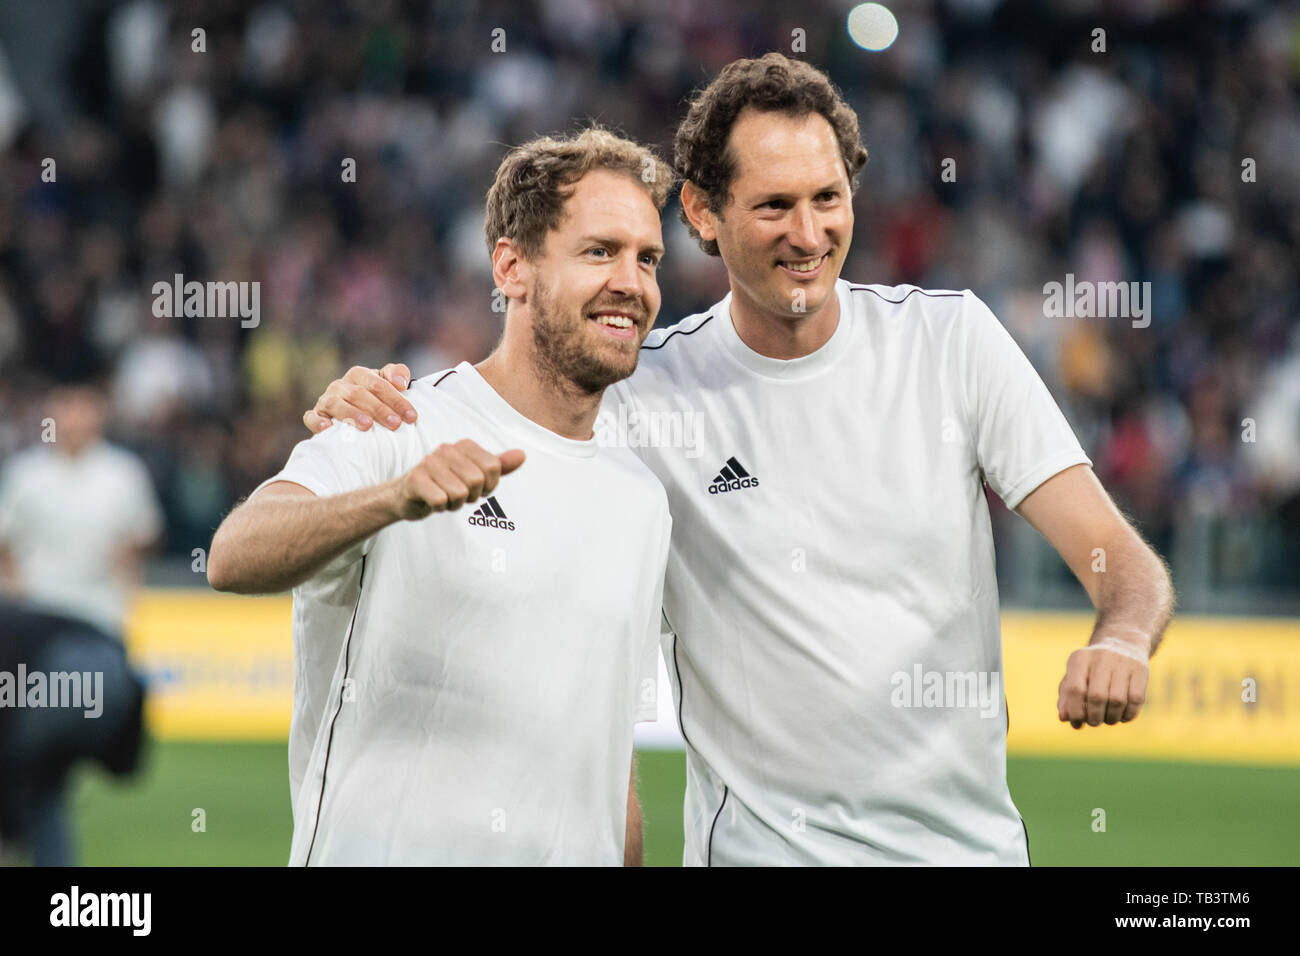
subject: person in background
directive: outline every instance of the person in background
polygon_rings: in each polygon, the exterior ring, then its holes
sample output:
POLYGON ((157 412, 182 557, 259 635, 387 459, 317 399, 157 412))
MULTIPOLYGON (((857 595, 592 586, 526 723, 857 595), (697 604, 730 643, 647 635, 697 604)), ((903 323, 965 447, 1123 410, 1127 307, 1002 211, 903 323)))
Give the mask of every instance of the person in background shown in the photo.
POLYGON ((0 597, 0 670, 8 679, 9 695, 0 695, 0 836, 29 852, 35 865, 64 866, 75 862, 65 800, 68 772, 80 759, 97 758, 113 773, 129 773, 137 764, 142 733, 143 684, 128 668, 123 641, 124 622, 145 555, 162 536, 162 511, 144 465, 129 452, 104 441, 105 399, 95 387, 80 384, 52 391, 41 443, 15 456, 0 473, 0 589, 8 593, 0 597), (42 706, 31 706, 30 686, 17 686, 18 675, 48 674, 82 674, 87 695, 94 689, 94 706, 70 706, 51 695, 42 706), (27 694, 26 706, 17 706, 16 694, 27 694))

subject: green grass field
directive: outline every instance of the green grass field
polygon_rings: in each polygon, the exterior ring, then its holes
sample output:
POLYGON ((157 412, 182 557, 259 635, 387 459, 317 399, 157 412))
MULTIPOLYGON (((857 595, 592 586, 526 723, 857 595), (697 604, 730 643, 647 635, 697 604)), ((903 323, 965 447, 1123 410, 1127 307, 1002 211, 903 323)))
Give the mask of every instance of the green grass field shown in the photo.
MULTIPOLYGON (((1300 769, 1082 760, 1018 758, 1008 762, 1011 792, 1027 823, 1034 865, 1300 865, 1300 827, 1295 816, 1300 805, 1300 769), (1092 831, 1094 807, 1106 810, 1106 833, 1092 831)), ((82 863, 92 865, 283 865, 287 859, 291 830, 285 747, 281 743, 154 743, 144 773, 124 785, 92 769, 79 774, 72 795, 82 863), (206 832, 192 831, 193 809, 206 811, 206 832)), ((684 757, 680 752, 647 751, 639 755, 648 865, 674 866, 681 862, 684 757)))

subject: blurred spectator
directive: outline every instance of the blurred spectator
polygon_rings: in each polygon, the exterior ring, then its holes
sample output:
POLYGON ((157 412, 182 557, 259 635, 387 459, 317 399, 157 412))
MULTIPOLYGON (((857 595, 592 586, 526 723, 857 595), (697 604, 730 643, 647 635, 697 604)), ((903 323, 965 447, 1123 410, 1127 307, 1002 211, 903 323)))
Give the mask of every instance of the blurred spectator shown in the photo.
POLYGON ((95 698, 70 708, 67 701, 46 700, 20 707, 8 699, 0 709, 0 776, 5 782, 0 800, 0 834, 17 839, 39 865, 69 865, 75 861, 63 802, 67 773, 79 758, 97 757, 121 773, 133 767, 141 733, 142 687, 128 669, 121 637, 132 589, 138 581, 142 556, 162 532, 162 516, 146 468, 133 456, 102 441, 104 396, 88 386, 62 388, 50 396, 42 443, 9 459, 0 475, 0 583, 10 595, 0 597, 0 669, 10 678, 12 692, 28 696, 27 680, 15 675, 41 674, 52 689, 57 675, 75 675, 79 691, 95 698))
POLYGON ((162 514, 147 471, 136 457, 103 441, 104 397, 88 385, 62 388, 51 395, 43 430, 45 440, 9 460, 0 474, 0 563, 12 593, 41 608, 84 620, 109 634, 120 637, 132 589, 138 583, 143 555, 156 544, 163 530, 162 514))

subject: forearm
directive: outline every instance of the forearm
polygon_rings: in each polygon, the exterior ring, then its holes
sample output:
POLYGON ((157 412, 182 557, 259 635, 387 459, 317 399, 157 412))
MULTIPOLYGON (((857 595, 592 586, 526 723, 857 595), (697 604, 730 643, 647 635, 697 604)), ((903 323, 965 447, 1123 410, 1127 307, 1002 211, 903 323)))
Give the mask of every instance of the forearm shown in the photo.
POLYGON ((0 590, 13 594, 22 593, 22 583, 15 560, 5 544, 0 543, 0 590))
POLYGON ((634 756, 628 791, 624 867, 643 867, 643 831, 641 810, 635 783, 635 754, 634 756))
POLYGON ((1169 572, 1160 557, 1131 529, 1125 529, 1125 533, 1119 534, 1103 548, 1104 563, 1093 565, 1093 587, 1088 589, 1098 613, 1092 637, 1093 644, 1109 636, 1133 643, 1145 641, 1149 653, 1154 653, 1172 616, 1175 599, 1169 572))
POLYGON ((318 497, 310 493, 294 494, 276 493, 268 489, 238 507, 225 519, 214 536, 208 560, 208 581, 215 590, 247 594, 274 593, 295 587, 344 551, 400 518, 394 506, 394 484, 386 483, 336 496, 318 497))
POLYGON ((120 546, 114 554, 112 572, 123 585, 129 589, 138 586, 142 580, 145 562, 155 550, 156 539, 145 539, 128 542, 120 546))

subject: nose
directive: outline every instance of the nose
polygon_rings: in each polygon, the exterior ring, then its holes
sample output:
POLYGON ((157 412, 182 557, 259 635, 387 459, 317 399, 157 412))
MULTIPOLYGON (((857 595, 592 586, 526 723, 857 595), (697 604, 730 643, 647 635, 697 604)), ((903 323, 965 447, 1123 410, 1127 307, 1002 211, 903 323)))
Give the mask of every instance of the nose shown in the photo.
POLYGON ((628 253, 619 256, 617 261, 608 276, 606 286, 613 292, 626 296, 639 298, 643 296, 643 278, 635 253, 628 253))
POLYGON ((817 217, 810 204, 800 203, 793 208, 787 239, 793 248, 811 253, 816 250, 819 245, 819 227, 817 217))

